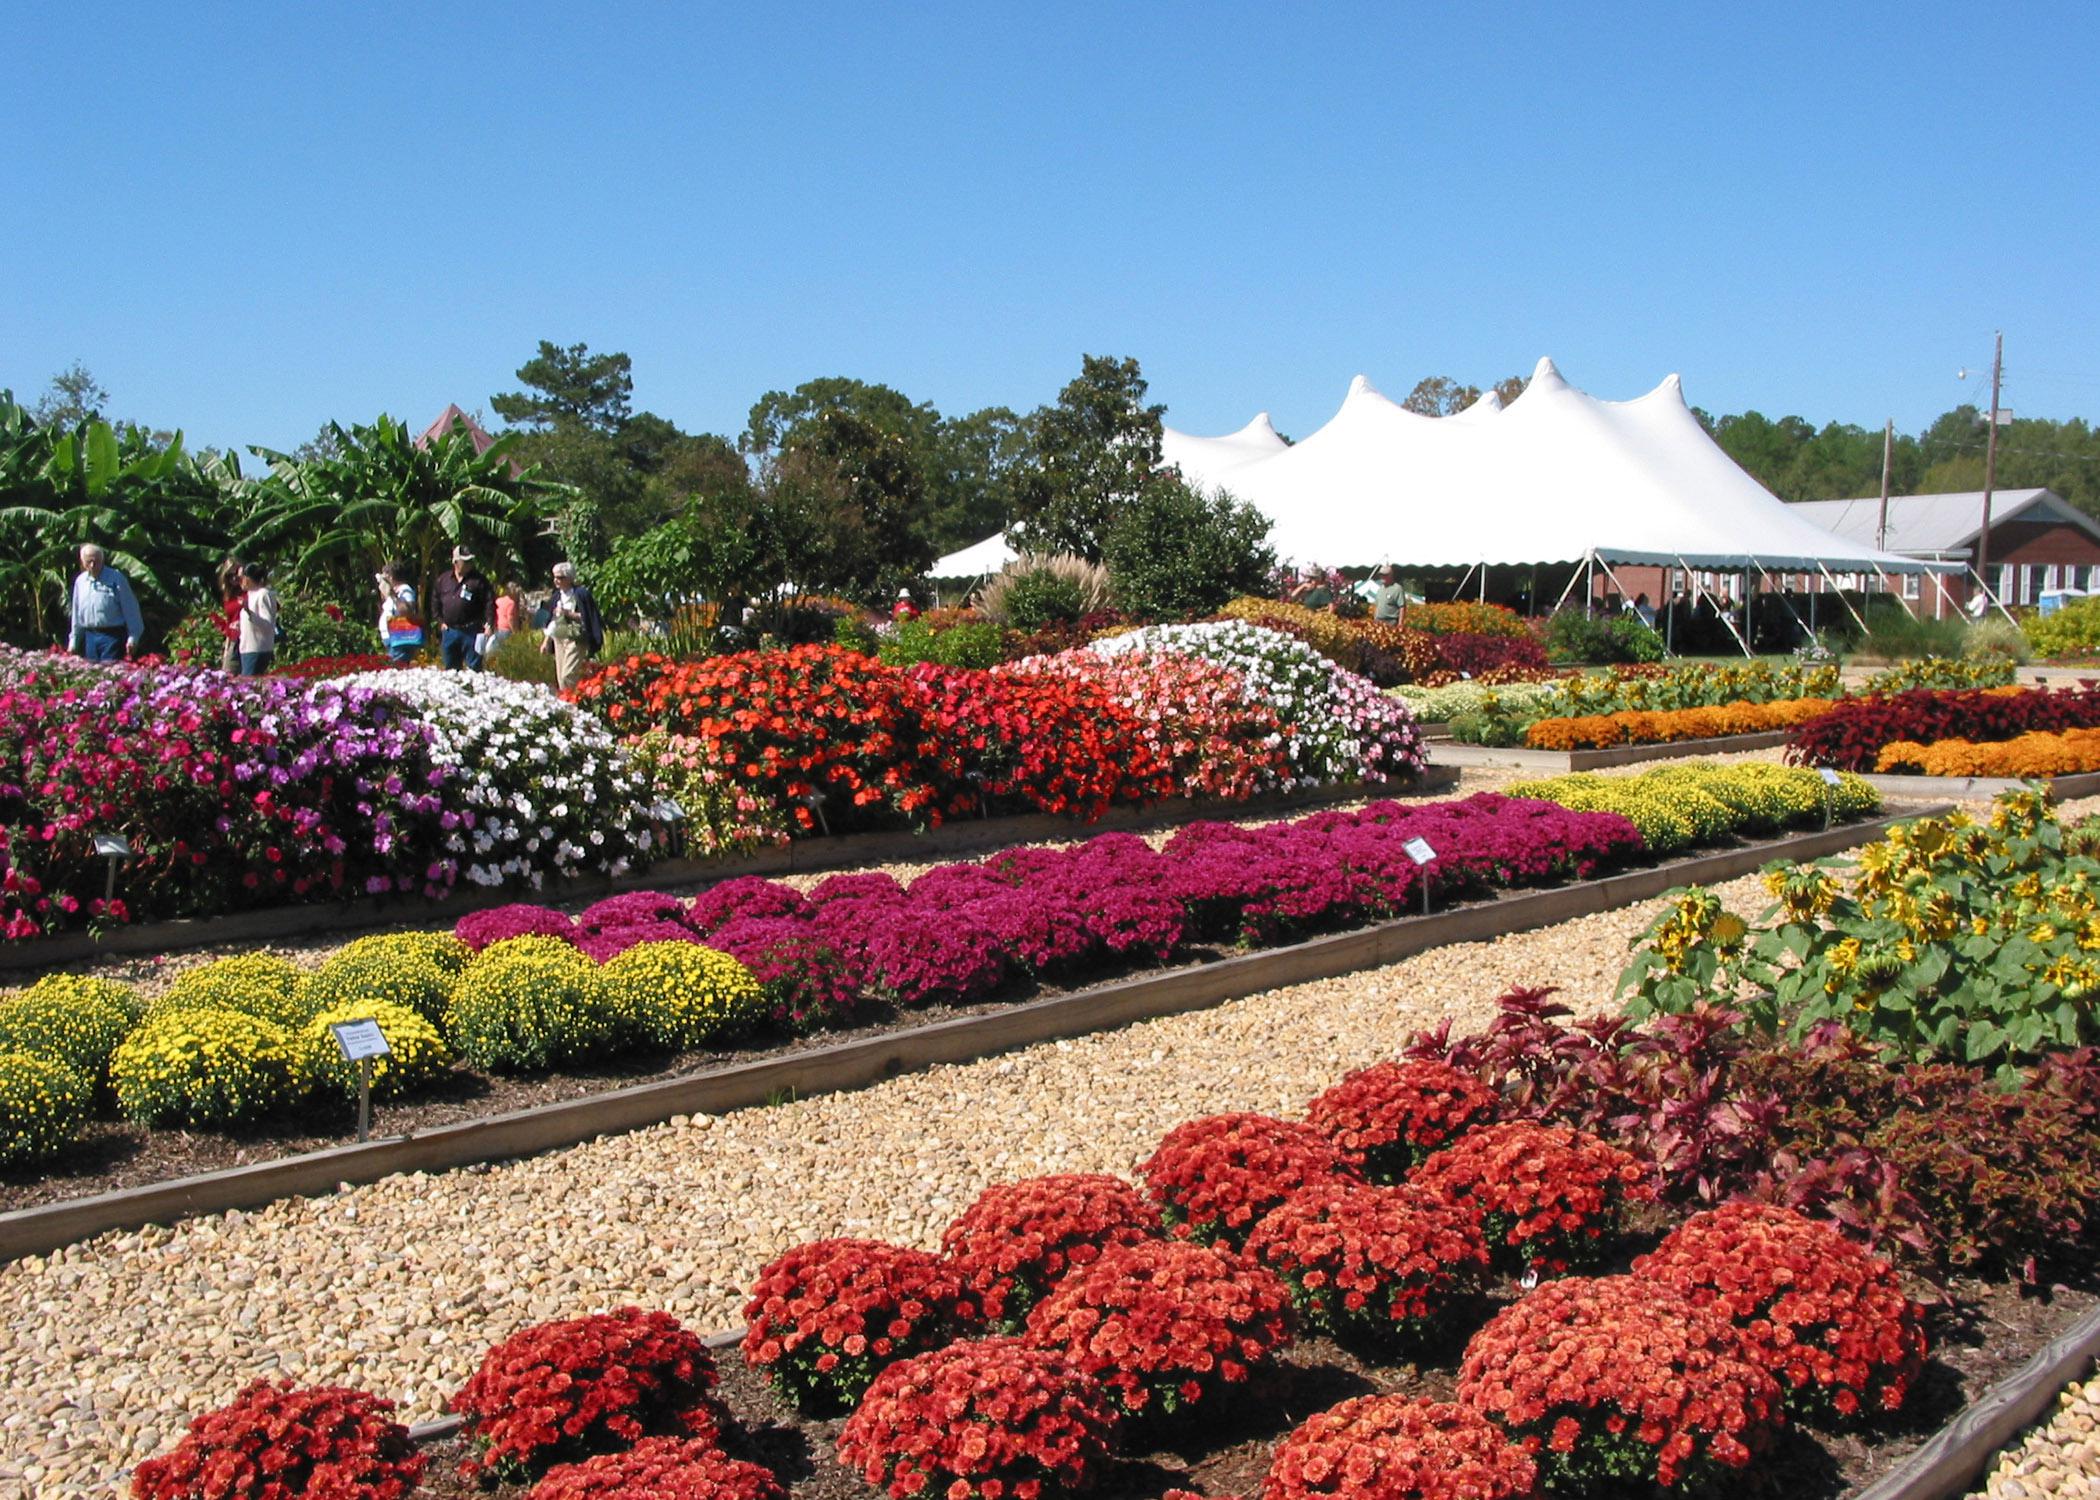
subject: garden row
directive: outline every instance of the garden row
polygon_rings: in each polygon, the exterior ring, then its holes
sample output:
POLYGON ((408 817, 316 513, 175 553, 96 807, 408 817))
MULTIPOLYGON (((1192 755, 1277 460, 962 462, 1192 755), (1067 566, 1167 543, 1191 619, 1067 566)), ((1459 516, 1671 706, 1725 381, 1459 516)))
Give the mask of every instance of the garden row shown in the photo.
POLYGON ((1336 781, 1402 781, 1420 771, 1424 756, 1406 708, 1289 637, 1237 623, 1139 634, 992 673, 922 666, 903 671, 837 647, 741 654, 678 666, 641 657, 594 678, 580 696, 604 721, 531 686, 475 674, 390 669, 319 681, 233 679, 208 670, 84 663, 12 652, 0 658, 0 748, 14 772, 0 788, 0 932, 18 939, 76 924, 221 914, 238 908, 378 895, 440 901, 457 886, 535 888, 570 875, 620 873, 661 853, 673 828, 692 854, 733 853, 815 831, 930 825, 960 813, 1044 812, 1081 819, 1174 795, 1222 801, 1336 781))
POLYGON ((2038 776, 2100 770, 2100 748, 2092 731, 2100 728, 2100 685, 2086 683, 2073 690, 1999 689, 1957 692, 1922 690, 1881 697, 1845 700, 1830 706, 1828 711, 1795 727, 1789 739, 1788 756, 1798 763, 1852 770, 1963 776, 2038 776))
MULTIPOLYGON (((1812 774, 1758 765, 1719 771, 1681 768, 1568 792, 1586 809, 1492 796, 1407 808, 1388 803, 1258 828, 1199 823, 1155 850, 1130 835, 1104 835, 1067 850, 1023 849, 930 870, 907 889, 886 875, 835 875, 806 894, 758 877, 724 881, 691 902, 649 892, 610 897, 573 919, 546 907, 509 905, 463 917, 456 937, 417 933, 359 939, 306 973, 281 958, 250 954, 187 969, 150 1006, 113 982, 54 975, 0 1003, 0 1164, 27 1167, 61 1154, 98 1110, 155 1126, 225 1128, 281 1113, 319 1095, 341 1107, 356 1087, 328 1028, 349 1019, 377 1019, 394 1052, 375 1066, 379 1097, 407 1097, 445 1081, 457 1062, 482 1073, 531 1074, 633 1052, 671 1053, 860 1023, 899 1011, 965 1005, 1176 960, 1218 945, 1261 948, 1390 917, 1423 905, 1425 887, 1447 900, 1510 886, 1584 877, 1638 855, 1648 829, 1657 851, 1779 829, 1821 815, 1826 789, 1812 774), (1435 851, 1425 866, 1407 848, 1418 839, 1435 851)), ((1872 813, 1875 795, 1856 780, 1845 787, 1844 817, 1872 813)))

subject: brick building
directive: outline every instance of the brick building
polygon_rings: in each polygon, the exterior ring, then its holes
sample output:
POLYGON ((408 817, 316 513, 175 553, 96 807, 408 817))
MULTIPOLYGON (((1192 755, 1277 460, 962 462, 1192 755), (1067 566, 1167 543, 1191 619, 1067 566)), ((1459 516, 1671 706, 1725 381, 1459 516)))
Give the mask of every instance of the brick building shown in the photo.
MULTIPOLYGON (((2100 524, 2047 488, 1999 490, 1993 493, 1989 566, 1991 590, 2008 608, 2035 604, 2043 592, 2057 589, 2100 590, 2100 524)), ((1982 492, 1890 497, 1885 550, 1924 561, 1957 562, 1973 566, 1982 518, 1982 492)), ((1923 612, 1939 617, 1966 606, 1973 589, 1973 576, 1965 572, 1884 580, 1840 574, 1839 583, 1871 591, 1896 586, 1923 612)), ((1880 500, 1876 497, 1792 503, 1790 509, 1848 541, 1873 546, 1878 538, 1880 500)), ((1818 578, 1809 591, 1826 587, 1818 578)))

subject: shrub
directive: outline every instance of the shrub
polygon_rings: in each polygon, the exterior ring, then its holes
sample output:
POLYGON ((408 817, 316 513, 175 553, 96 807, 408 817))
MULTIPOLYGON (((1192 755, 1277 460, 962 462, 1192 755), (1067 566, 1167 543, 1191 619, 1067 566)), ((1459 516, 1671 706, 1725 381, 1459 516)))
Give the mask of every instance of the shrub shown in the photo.
POLYGON ((1466 1406, 1388 1395, 1356 1397, 1308 1419, 1277 1444, 1259 1500, 1309 1500, 1332 1496, 1339 1500, 1532 1500, 1537 1474, 1532 1460, 1496 1424, 1466 1406))
POLYGON ((147 1020, 180 1010, 215 1010, 240 1012, 287 1030, 297 1029, 311 1015, 298 998, 301 973, 289 960, 263 953, 249 953, 217 959, 179 972, 166 991, 147 1005, 147 1020))
POLYGON ((195 1418, 174 1451, 139 1464, 130 1490, 136 1500, 290 1500, 294 1496, 323 1500, 398 1500, 417 1487, 429 1460, 410 1443, 407 1428, 390 1416, 396 1403, 360 1391, 338 1387, 301 1387, 288 1380, 274 1384, 257 1379, 226 1406, 195 1418))
POLYGON ((789 917, 754 917, 730 919, 707 935, 707 943, 742 962, 764 992, 768 1021, 802 1034, 849 1019, 862 1000, 862 973, 834 944, 824 939, 809 922, 789 917))
POLYGON ((2011 685, 2016 675, 2014 662, 2007 660, 1973 661, 1928 657, 1898 664, 1871 675, 1859 691, 1864 695, 1885 695, 1920 689, 1943 690, 1967 690, 2011 685))
POLYGON ((1129 1183, 1107 1174, 1061 1174, 996 1185, 987 1189, 943 1232, 942 1251, 954 1267, 962 1288, 989 1325, 1009 1332, 1021 1329, 1030 1310, 1072 1270, 1091 1264, 1107 1247, 1159 1237, 1159 1215, 1129 1183))
POLYGON ((373 1097, 398 1097, 426 1087, 447 1074, 452 1057, 439 1030, 421 1011, 383 1001, 351 1001, 320 1011, 297 1035, 301 1076, 318 1089, 355 1099, 359 1089, 359 1065, 345 1060, 330 1028, 333 1024, 365 1019, 376 1020, 391 1052, 370 1062, 373 1097))
POLYGON ((1108 610, 1113 586, 1108 570, 1072 553, 1030 553, 1019 556, 979 590, 972 602, 984 618, 1018 631, 1035 632, 1049 626, 1072 623, 1108 610))
POLYGON ((1532 1452, 1547 1490, 1620 1495, 1650 1483, 1695 1492, 1721 1489, 1726 1471, 1746 1469, 1780 1422, 1780 1391, 1772 1376, 1753 1361, 1726 1315, 1699 1306, 1671 1288, 1625 1277, 1548 1282, 1496 1316, 1468 1344, 1459 1372, 1458 1399, 1495 1420, 1532 1452))
POLYGON ((516 1479, 608 1449, 631 1445, 646 1436, 677 1434, 687 1426, 686 1414, 699 1407, 709 1433, 717 1419, 707 1404, 716 1376, 714 1363, 702 1340, 670 1315, 629 1306, 606 1313, 530 1326, 488 1350, 474 1376, 450 1398, 448 1409, 465 1417, 463 1430, 477 1451, 461 1468, 469 1477, 516 1479))
POLYGON ((579 932, 572 919, 547 907, 526 903, 512 903, 461 916, 455 928, 455 935, 471 952, 479 952, 498 942, 524 936, 538 936, 555 938, 572 944, 579 932))
POLYGON ((95 1099, 95 1087, 88 1076, 62 1058, 8 1049, 0 1043, 0 1169, 47 1161, 73 1142, 86 1123, 95 1099))
POLYGON ((1314 1127, 1254 1113, 1234 1112, 1188 1120, 1170 1131, 1140 1169, 1151 1195, 1178 1237, 1241 1243, 1255 1222, 1299 1188, 1328 1179, 1356 1175, 1339 1149, 1314 1127))
POLYGON ((119 1107, 129 1117, 150 1125, 231 1126, 266 1115, 289 1104, 301 1090, 297 1053, 283 1029, 239 1011, 185 1007, 149 1017, 123 1041, 112 1058, 110 1077, 119 1107))
POLYGON ((987 620, 967 620, 941 626, 924 615, 898 623, 881 638, 876 654, 885 665, 900 668, 921 664, 976 670, 990 669, 1004 659, 1004 637, 1000 626, 987 620))
POLYGON ((729 1458, 712 1438, 644 1437, 632 1447, 552 1468, 528 1494, 527 1500, 788 1500, 776 1474, 761 1464, 729 1458))
POLYGON ((1627 1153, 1594 1136, 1568 1128, 1516 1121, 1476 1129, 1429 1157, 1408 1180, 1466 1208, 1478 1218, 1497 1268, 1515 1274, 1530 1270, 1553 1274, 1594 1262, 1617 1233, 1623 1206, 1655 1197, 1648 1170, 1627 1153))
POLYGON ((2021 617, 2020 626, 2035 655, 2048 659, 2091 656, 2100 651, 2100 596, 2066 601, 2061 609, 2051 614, 2029 613, 2021 617))
MULTIPOLYGON (((444 1025, 449 992, 464 963, 453 969, 442 968, 429 955, 429 945, 413 944, 394 949, 352 945, 330 956, 318 968, 302 976, 298 993, 300 1009, 308 1016, 360 1006, 382 1005, 411 1011, 433 1027, 444 1025)), ((456 944, 465 956, 465 945, 456 944)))
POLYGON ((840 1462, 897 1500, 925 1494, 952 1500, 1032 1500, 1086 1489, 1108 1461, 1119 1412, 1098 1382, 1070 1370, 1059 1355, 1011 1337, 959 1342, 891 1365, 876 1378, 838 1436, 840 1462))
POLYGON ((799 1409, 819 1414, 851 1408, 886 1366, 948 1343, 957 1325, 969 1321, 974 1311, 963 1302, 959 1285, 945 1261, 926 1252, 869 1240, 842 1238, 816 1241, 793 1248, 763 1268, 743 1312, 748 1326, 742 1347, 747 1364, 764 1374, 776 1392, 799 1409))
POLYGON ((643 1438, 632 1447, 551 1468, 525 1500, 787 1500, 787 1495, 774 1472, 760 1464, 728 1457, 712 1438, 656 1436, 643 1438))
POLYGON ((1430 1153, 1472 1127, 1492 1121, 1498 1113, 1498 1095, 1476 1079, 1446 1064, 1428 1061, 1384 1062, 1355 1071, 1311 1101, 1306 1122, 1326 1137, 1373 1182, 1388 1184, 1399 1182, 1430 1153))
POLYGON ((41 984, 11 999, 0 999, 0 1053, 26 1053, 63 1062, 81 1075, 95 1094, 107 1091, 110 1056, 133 1027, 135 1018, 121 1002, 96 989, 81 987, 46 987, 41 984))
POLYGON ((1060 1352, 1074 1369, 1102 1382, 1126 1415, 1167 1417, 1219 1396, 1290 1341, 1288 1289, 1273 1274, 1226 1250, 1172 1241, 1141 1241, 1110 1248, 1090 1265, 1073 1271, 1030 1313, 1027 1337, 1036 1346, 1060 1352))
POLYGON ((1235 596, 1261 590, 1275 564, 1274 552, 1264 542, 1272 522, 1256 508, 1226 495, 1204 495, 1171 474, 1156 474, 1122 504, 1101 540, 1102 559, 1113 581, 1116 607, 1139 619, 1180 619, 1212 613, 1235 596))
POLYGON ((1922 1368, 1927 1346, 1920 1310, 1903 1292, 1894 1269, 1835 1230, 1784 1208, 1739 1202, 1697 1215, 1675 1229, 1653 1252, 1633 1262, 1633 1275, 1670 1285, 1699 1306, 1717 1306, 1739 1329, 1752 1358, 1779 1379, 1790 1402, 1809 1415, 1834 1412, 1841 1417, 1900 1408, 1922 1368))
POLYGON ((1581 608, 1559 610, 1546 622, 1545 644, 1552 661, 1594 664, 1659 662, 1667 652, 1662 636, 1630 615, 1596 618, 1581 608))
POLYGON ((606 962, 600 973, 609 1009, 631 1033, 660 1048, 681 1050, 740 1035, 758 1022, 765 1013, 765 994, 746 967, 727 953, 689 941, 642 942, 606 962))
POLYGON ((1291 1289, 1293 1304, 1307 1325, 1335 1335, 1380 1339, 1395 1335, 1419 1340, 1454 1299, 1478 1288, 1490 1261, 1479 1225, 1466 1209, 1421 1189, 1331 1181, 1300 1188, 1262 1218, 1247 1237, 1246 1256, 1279 1275, 1291 1289))
POLYGON ((485 950, 455 981, 448 998, 447 1033, 462 1056, 476 1068, 502 1072, 531 1072, 604 1054, 620 1041, 619 1019, 608 1002, 598 967, 569 946, 551 938, 511 939, 485 950))

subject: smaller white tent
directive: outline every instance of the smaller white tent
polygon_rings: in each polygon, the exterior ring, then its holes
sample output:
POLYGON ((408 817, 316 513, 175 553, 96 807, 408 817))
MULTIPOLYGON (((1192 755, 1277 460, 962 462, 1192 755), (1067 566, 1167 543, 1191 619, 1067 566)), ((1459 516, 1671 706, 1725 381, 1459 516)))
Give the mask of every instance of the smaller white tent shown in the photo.
POLYGON ((1282 452, 1289 446, 1275 430, 1267 412, 1260 412, 1240 430, 1217 437, 1202 437, 1163 427, 1161 447, 1163 463, 1178 467, 1191 482, 1198 482, 1198 476, 1210 474, 1282 452))
POLYGON ((1016 554, 1005 542, 1003 533, 996 533, 982 541, 937 559, 928 569, 928 576, 937 579, 977 579, 998 573, 1016 558, 1016 554))

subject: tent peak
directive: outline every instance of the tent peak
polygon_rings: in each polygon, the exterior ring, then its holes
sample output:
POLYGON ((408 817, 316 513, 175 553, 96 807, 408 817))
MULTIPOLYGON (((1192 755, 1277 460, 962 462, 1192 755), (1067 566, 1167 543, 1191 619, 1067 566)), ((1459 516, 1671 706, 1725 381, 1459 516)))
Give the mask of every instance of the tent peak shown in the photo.
POLYGON ((1538 360, 1526 389, 1527 393, 1543 385, 1549 388, 1567 388, 1567 383, 1550 356, 1543 356, 1538 360))

